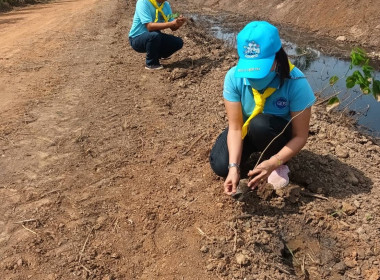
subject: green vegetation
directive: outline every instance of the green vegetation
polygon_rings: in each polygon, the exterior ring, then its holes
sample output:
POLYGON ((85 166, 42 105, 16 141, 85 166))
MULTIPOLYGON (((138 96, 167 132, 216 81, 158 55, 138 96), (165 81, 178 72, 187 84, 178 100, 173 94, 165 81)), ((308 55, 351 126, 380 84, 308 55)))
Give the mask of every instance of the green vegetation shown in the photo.
MULTIPOLYGON (((350 65, 349 70, 352 70, 354 66, 361 68, 354 71, 351 75, 346 77, 346 86, 348 90, 357 86, 359 87, 362 94, 365 95, 372 94, 374 98, 378 101, 380 101, 380 81, 375 79, 374 74, 375 71, 373 67, 369 65, 370 63, 370 59, 367 53, 362 49, 357 47, 352 50, 350 55, 351 61, 350 65)), ((329 99, 328 104, 328 110, 334 108, 340 104, 340 99, 335 95, 329 99)), ((334 76, 329 79, 330 86, 334 87, 335 83, 340 79, 336 76, 334 76)))
POLYGON ((179 17, 181 15, 178 13, 174 13, 172 14, 171 14, 167 16, 168 20, 173 19, 175 19, 179 17))
POLYGON ((32 0, 0 0, 0 11, 8 11, 12 9, 13 7, 18 6, 23 6, 29 4, 34 4, 40 2, 44 2, 46 1, 32 0))

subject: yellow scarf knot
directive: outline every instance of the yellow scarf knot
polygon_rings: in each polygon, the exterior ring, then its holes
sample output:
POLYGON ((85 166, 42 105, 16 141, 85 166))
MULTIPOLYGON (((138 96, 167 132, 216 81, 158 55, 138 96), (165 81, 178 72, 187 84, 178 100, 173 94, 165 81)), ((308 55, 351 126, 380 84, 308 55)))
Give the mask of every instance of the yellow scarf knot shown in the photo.
MULTIPOLYGON (((256 89, 252 88, 253 98, 254 96, 255 106, 253 112, 243 125, 242 128, 242 139, 244 139, 248 132, 248 129, 250 121, 259 114, 263 112, 265 104, 267 98, 273 94, 276 90, 276 88, 267 88, 262 95, 256 89)), ((293 70, 295 66, 289 61, 290 72, 291 71, 293 70)))
POLYGON ((160 12, 165 22, 168 22, 168 18, 167 17, 162 10, 162 9, 164 6, 165 2, 163 2, 159 7, 156 0, 149 0, 152 5, 156 8, 156 14, 155 21, 153 22, 157 22, 158 20, 158 13, 160 12))

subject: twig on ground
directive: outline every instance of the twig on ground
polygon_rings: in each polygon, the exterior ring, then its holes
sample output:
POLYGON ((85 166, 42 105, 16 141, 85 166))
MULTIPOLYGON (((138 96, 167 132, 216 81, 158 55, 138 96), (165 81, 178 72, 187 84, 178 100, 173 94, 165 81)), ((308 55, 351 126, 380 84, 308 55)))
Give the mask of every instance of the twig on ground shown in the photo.
POLYGON ((90 231, 90 232, 87 237, 83 245, 82 249, 80 253, 79 261, 77 262, 81 263, 81 260, 87 244, 90 236, 93 232, 94 230, 94 229, 93 227, 90 231))
POLYGON ((22 227, 28 231, 36 235, 37 235, 37 233, 30 229, 24 226, 24 224, 22 224, 22 227))
POLYGON ((203 134, 202 134, 194 140, 192 144, 191 143, 190 147, 182 154, 185 155, 192 149, 194 145, 206 135, 204 132, 203 134))
POLYGON ((290 272, 283 268, 278 265, 274 264, 275 267, 281 272, 285 273, 289 275, 292 274, 290 272))
POLYGON ((310 253, 308 253, 308 256, 313 263, 317 263, 313 257, 312 257, 310 253))
POLYGON ((55 190, 50 191, 41 195, 40 197, 42 198, 50 194, 60 191, 59 189, 55 189, 55 190))
POLYGON ((206 235, 203 231, 203 230, 198 227, 196 227, 196 228, 201 235, 206 236, 206 235))
POLYGON ((201 235, 205 237, 210 240, 211 240, 213 239, 208 236, 206 234, 203 230, 198 227, 195 227, 201 235))
POLYGON ((306 196, 317 198, 324 200, 329 200, 328 198, 321 195, 316 194, 309 192, 305 191, 301 191, 301 195, 302 194, 306 196))
POLYGON ((116 218, 114 221, 114 231, 117 232, 118 232, 118 228, 119 228, 118 222, 119 218, 116 218))
POLYGON ((301 270, 304 275, 306 275, 305 262, 305 257, 306 257, 304 254, 303 259, 301 266, 301 270))
POLYGON ((14 222, 14 224, 22 224, 30 222, 38 221, 38 219, 29 219, 25 220, 14 222))
POLYGON ((82 264, 81 263, 81 267, 85 270, 90 274, 91 274, 91 271, 82 264))

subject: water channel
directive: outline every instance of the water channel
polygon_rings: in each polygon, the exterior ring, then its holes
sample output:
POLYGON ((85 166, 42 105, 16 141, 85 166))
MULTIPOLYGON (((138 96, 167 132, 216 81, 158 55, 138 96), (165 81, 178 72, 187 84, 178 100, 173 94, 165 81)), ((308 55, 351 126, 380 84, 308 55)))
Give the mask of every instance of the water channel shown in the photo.
MULTIPOLYGON (((283 46, 292 62, 306 75, 314 91, 321 99, 325 99, 337 92, 340 92, 338 96, 341 102, 337 110, 345 110, 350 116, 356 120, 360 129, 372 136, 378 138, 380 137, 380 102, 376 101, 373 95, 362 95, 358 87, 348 90, 345 84, 346 77, 359 68, 354 68, 349 71, 350 62, 333 56, 326 55, 311 47, 299 47, 296 43, 283 40, 283 46), (339 77, 339 81, 335 84, 333 89, 329 84, 329 80, 333 76, 339 77)), ((224 27, 220 20, 209 16, 197 15, 192 15, 196 20, 203 25, 209 26, 210 33, 215 37, 222 40, 230 47, 236 47, 236 39, 237 31, 231 31, 231 29, 224 27)), ((376 80, 380 79, 379 69, 374 73, 376 80)))

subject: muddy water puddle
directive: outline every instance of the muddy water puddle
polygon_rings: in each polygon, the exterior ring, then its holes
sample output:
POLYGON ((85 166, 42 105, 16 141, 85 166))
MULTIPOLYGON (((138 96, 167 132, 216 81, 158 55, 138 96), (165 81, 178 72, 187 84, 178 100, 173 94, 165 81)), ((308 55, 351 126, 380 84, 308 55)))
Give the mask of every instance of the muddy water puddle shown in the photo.
MULTIPOLYGON (((361 130, 375 137, 380 138, 380 102, 376 101, 373 95, 362 95, 358 87, 348 90, 345 84, 346 77, 356 70, 361 70, 357 68, 350 69, 350 62, 346 60, 332 56, 326 55, 315 49, 311 46, 301 46, 294 42, 282 40, 283 46, 292 62, 306 75, 313 89, 323 100, 339 92, 338 96, 341 102, 337 110, 345 112, 355 120, 361 130), (329 81, 332 76, 336 76, 340 79, 333 87, 329 86, 329 81)), ((239 30, 246 24, 242 22, 233 25, 228 22, 228 16, 220 15, 216 16, 193 14, 191 16, 198 25, 205 26, 215 38, 223 40, 228 47, 236 48, 236 36, 239 30)), ((379 66, 375 66, 375 78, 380 80, 379 66)))

